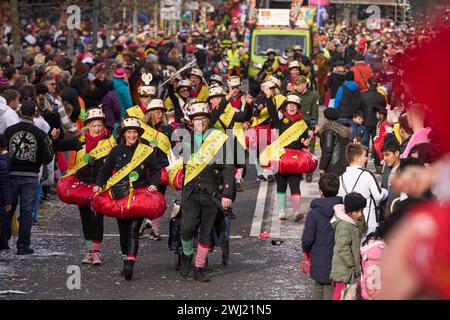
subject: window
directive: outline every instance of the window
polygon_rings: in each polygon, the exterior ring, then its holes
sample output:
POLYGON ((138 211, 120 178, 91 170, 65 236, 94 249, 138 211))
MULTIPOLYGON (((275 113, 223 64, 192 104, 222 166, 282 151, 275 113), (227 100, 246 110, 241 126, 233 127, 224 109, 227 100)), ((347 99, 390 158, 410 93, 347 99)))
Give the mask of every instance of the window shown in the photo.
POLYGON ((303 49, 305 55, 307 51, 305 47, 306 45, 306 37, 299 35, 256 35, 255 41, 254 54, 264 56, 269 48, 271 48, 275 50, 278 56, 281 56, 285 51, 287 49, 296 45, 300 45, 303 49))

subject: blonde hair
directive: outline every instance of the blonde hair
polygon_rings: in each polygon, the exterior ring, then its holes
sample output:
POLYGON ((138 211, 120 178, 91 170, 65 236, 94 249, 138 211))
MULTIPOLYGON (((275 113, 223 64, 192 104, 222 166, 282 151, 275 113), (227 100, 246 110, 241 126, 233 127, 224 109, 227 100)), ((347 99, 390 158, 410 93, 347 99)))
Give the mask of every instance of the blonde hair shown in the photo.
POLYGON ((94 121, 89 121, 81 130, 81 132, 80 130, 81 135, 87 134, 86 133, 90 128, 95 121, 100 121, 102 124, 102 128, 105 129, 105 125, 104 125, 103 121, 99 120, 92 120, 94 121))
POLYGON ((178 48, 173 48, 169 51, 168 56, 168 58, 172 59, 176 59, 180 57, 180 52, 178 48))
MULTIPOLYGON (((147 111, 149 112, 145 113, 144 120, 145 123, 150 126, 153 127, 152 119, 154 112, 155 111, 147 111)), ((164 117, 163 115, 162 123, 163 125, 167 125, 167 120, 164 111, 164 117)))

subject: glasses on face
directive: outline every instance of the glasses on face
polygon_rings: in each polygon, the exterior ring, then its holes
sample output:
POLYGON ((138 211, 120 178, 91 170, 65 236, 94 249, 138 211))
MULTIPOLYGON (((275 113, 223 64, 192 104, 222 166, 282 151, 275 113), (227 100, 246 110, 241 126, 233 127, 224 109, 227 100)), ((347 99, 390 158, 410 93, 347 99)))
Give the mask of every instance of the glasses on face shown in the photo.
POLYGON ((56 86, 56 83, 52 83, 54 82, 50 83, 47 83, 52 86, 56 86))
POLYGON ((179 92, 182 93, 188 92, 191 90, 187 89, 180 89, 179 92))
POLYGON ((232 90, 237 90, 241 87, 237 86, 233 86, 232 88, 231 86, 232 90))
POLYGON ((195 118, 191 121, 194 123, 195 122, 200 122, 205 123, 209 120, 208 119, 207 117, 200 117, 202 118, 198 117, 200 118, 195 118))

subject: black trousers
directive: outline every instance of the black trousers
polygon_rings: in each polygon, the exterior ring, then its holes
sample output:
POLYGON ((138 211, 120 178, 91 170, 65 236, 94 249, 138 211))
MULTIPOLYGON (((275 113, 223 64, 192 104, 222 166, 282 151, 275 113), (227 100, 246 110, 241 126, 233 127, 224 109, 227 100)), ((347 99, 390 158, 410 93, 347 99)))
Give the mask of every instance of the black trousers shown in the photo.
POLYGON ((229 256, 229 238, 227 234, 227 230, 226 226, 225 217, 222 211, 218 210, 214 228, 215 228, 215 233, 217 237, 217 239, 223 255, 229 256))
POLYGON ((160 185, 158 189, 158 193, 159 192, 163 195, 165 195, 167 188, 168 187, 164 185, 160 185))
POLYGON ((91 240, 101 241, 103 240, 104 226, 104 217, 103 215, 92 212, 91 207, 79 206, 80 213, 83 232, 84 236, 86 240, 91 240))
POLYGON ((288 183, 289 185, 291 194, 300 194, 300 187, 301 175, 285 174, 281 174, 277 173, 276 175, 275 173, 275 178, 277 185, 277 192, 282 193, 282 192, 286 192, 288 183))
POLYGON ((139 243, 139 231, 143 221, 143 218, 134 218, 125 220, 117 219, 118 228, 119 228, 120 239, 121 251, 123 255, 132 255, 136 256, 138 251, 139 243))
POLYGON ((193 239, 198 226, 200 226, 200 235, 199 242, 207 246, 211 246, 212 242, 212 234, 216 219, 218 210, 217 204, 212 200, 211 196, 205 191, 193 191, 193 193, 181 204, 182 208, 181 224, 180 228, 182 240, 188 240, 193 239))

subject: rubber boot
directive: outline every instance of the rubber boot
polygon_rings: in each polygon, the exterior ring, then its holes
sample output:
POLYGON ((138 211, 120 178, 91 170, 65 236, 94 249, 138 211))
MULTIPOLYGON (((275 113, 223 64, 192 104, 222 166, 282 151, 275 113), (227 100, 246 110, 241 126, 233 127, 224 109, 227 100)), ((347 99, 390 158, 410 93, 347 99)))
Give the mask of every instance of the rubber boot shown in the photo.
POLYGON ((124 268, 123 271, 125 280, 129 281, 132 280, 134 267, 135 263, 135 261, 131 260, 125 260, 124 264, 124 268))
POLYGON ((207 282, 209 281, 209 277, 205 274, 204 269, 205 268, 195 268, 194 271, 194 280, 201 282, 207 282))
POLYGON ((187 256, 183 253, 182 252, 181 260, 180 273, 183 277, 187 277, 189 274, 190 269, 192 264, 193 255, 187 256))

